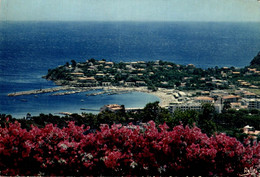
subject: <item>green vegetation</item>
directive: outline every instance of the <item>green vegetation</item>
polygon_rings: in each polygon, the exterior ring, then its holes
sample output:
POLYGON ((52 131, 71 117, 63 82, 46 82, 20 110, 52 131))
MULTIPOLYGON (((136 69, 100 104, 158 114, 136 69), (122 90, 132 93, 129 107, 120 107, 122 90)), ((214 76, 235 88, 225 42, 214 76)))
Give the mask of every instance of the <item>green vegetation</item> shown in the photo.
MULTIPOLYGON (((107 111, 106 112, 102 112, 97 115, 89 113, 82 113, 82 115, 74 114, 70 116, 65 116, 61 117, 50 114, 48 115, 42 114, 33 117, 29 120, 23 119, 17 119, 21 123, 22 127, 29 129, 32 124, 37 126, 41 128, 50 123, 56 124, 59 128, 67 126, 67 122, 71 121, 75 121, 75 125, 81 125, 90 126, 90 131, 94 131, 99 128, 101 124, 109 124, 109 125, 121 123, 121 124, 126 125, 130 123, 137 124, 145 123, 152 120, 158 125, 164 123, 164 122, 171 128, 181 124, 185 125, 192 127, 194 124, 201 128, 202 132, 211 135, 215 132, 225 132, 227 135, 235 137, 242 141, 246 136, 241 130, 245 125, 249 125, 254 127, 255 129, 260 130, 260 110, 234 110, 230 109, 224 112, 219 114, 215 112, 214 107, 210 104, 203 104, 203 108, 201 112, 190 110, 184 111, 176 110, 173 115, 169 113, 168 110, 159 106, 158 102, 153 103, 148 103, 144 109, 139 111, 131 112, 125 112, 125 110, 120 111, 115 113, 107 111)), ((11 122, 17 120, 11 117, 13 116, 1 114, 0 117, 0 122, 2 127, 4 126, 5 118, 8 117, 11 122)))
POLYGON ((260 64, 259 66, 260 51, 257 56, 252 60, 250 66, 243 68, 226 67, 220 68, 217 67, 205 69, 197 68, 192 64, 186 65, 178 65, 174 63, 165 61, 150 61, 146 62, 142 61, 134 62, 121 62, 117 63, 113 62, 108 62, 104 59, 100 60, 96 60, 92 58, 86 61, 78 64, 75 60, 71 60, 71 64, 67 63, 64 65, 54 69, 50 69, 45 77, 46 79, 55 81, 58 85, 81 86, 104 86, 108 85, 119 86, 146 86, 155 92, 158 88, 176 88, 180 90, 194 90, 198 89, 203 90, 228 89, 233 84, 240 87, 251 88, 258 88, 260 85, 260 77, 255 77, 260 75, 260 64))
POLYGON ((257 57, 256 55, 250 63, 251 66, 255 66, 260 67, 260 51, 257 55, 257 57))
MULTIPOLYGON (((251 61, 251 65, 247 67, 239 69, 233 67, 213 68, 209 68, 205 70, 196 67, 190 64, 186 66, 164 61, 134 62, 122 62, 116 63, 112 62, 108 62, 104 59, 100 60, 91 59, 79 64, 75 60, 71 60, 71 64, 67 62, 64 66, 49 70, 45 78, 53 81, 60 85, 79 86, 100 86, 104 85, 125 86, 146 86, 150 89, 156 91, 159 87, 168 88, 176 88, 180 90, 189 90, 198 89, 205 90, 224 89, 229 88, 229 85, 243 87, 259 95, 259 89, 260 84, 259 69, 260 51, 257 56, 251 61)), ((169 127, 173 127, 180 124, 191 126, 195 123, 205 133, 210 135, 216 132, 224 132, 228 135, 236 137, 241 140, 247 135, 242 133, 241 128, 247 125, 253 126, 255 129, 260 130, 260 110, 234 110, 230 109, 231 105, 227 101, 224 105, 223 112, 219 114, 215 112, 214 107, 210 104, 203 104, 201 113, 193 110, 183 111, 177 110, 171 115, 168 110, 159 106, 159 102, 147 104, 143 110, 132 112, 126 112, 124 109, 116 113, 110 112, 102 112, 97 115, 85 113, 81 115, 76 114, 62 117, 58 116, 41 114, 33 117, 29 120, 22 119, 18 119, 24 128, 30 129, 30 125, 33 124, 39 127, 43 127, 49 123, 57 124, 58 128, 66 126, 68 121, 75 121, 77 125, 83 125, 90 126, 92 131, 98 130, 101 124, 108 124, 121 123, 125 125, 131 122, 134 124, 140 124, 153 120, 157 125, 166 122, 169 127)), ((4 120, 7 115, 1 115, 1 123, 4 127, 4 120)), ((9 114, 10 120, 13 120, 9 114)))
POLYGON ((260 89, 245 89, 248 91, 256 94, 256 95, 260 95, 260 89))
POLYGON ((198 89, 211 90, 215 88, 225 89, 228 88, 228 82, 225 80, 219 80, 219 84, 211 81, 217 78, 221 78, 221 73, 219 69, 215 68, 210 68, 206 70, 202 70, 201 68, 197 68, 191 64, 186 66, 164 61, 134 62, 125 63, 121 62, 119 63, 107 62, 104 60, 99 60, 91 59, 83 63, 77 63, 73 59, 71 66, 67 63, 63 66, 57 67, 59 68, 49 70, 46 76, 47 79, 55 81, 59 81, 59 84, 66 85, 74 85, 78 83, 84 86, 102 85, 102 83, 107 82, 115 86, 148 86, 149 89, 153 90, 157 90, 158 87, 165 88, 174 88, 176 87, 180 89, 191 90, 198 89))

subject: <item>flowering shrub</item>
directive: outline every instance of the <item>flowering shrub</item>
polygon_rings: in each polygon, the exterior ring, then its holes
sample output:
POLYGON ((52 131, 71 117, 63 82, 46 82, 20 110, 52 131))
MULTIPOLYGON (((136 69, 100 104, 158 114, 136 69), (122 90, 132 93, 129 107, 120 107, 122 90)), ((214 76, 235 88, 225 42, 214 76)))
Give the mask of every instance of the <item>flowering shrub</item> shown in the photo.
POLYGON ((250 145, 250 142, 244 145, 235 139, 222 134, 216 134, 215 136, 209 137, 196 127, 192 128, 180 126, 175 127, 169 131, 166 124, 160 125, 158 130, 154 122, 150 121, 147 126, 141 127, 132 125, 124 126, 117 124, 110 127, 107 125, 102 125, 101 130, 94 133, 86 133, 89 128, 75 126, 74 122, 69 122, 66 128, 60 129, 50 123, 43 128, 33 127, 28 131, 22 128, 18 122, 8 124, 3 128, 0 127, 0 175, 236 175, 243 174, 245 169, 250 169, 259 170, 260 148, 259 144, 250 145))

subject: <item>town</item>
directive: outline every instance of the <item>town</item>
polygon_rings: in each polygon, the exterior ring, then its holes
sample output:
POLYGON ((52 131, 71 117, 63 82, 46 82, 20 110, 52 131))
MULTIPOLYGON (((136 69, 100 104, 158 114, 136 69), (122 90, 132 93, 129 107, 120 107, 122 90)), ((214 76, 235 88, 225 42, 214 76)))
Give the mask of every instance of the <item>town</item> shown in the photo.
POLYGON ((78 63, 74 60, 71 60, 71 64, 67 63, 54 69, 50 69, 45 77, 46 79, 54 81, 58 85, 69 87, 76 91, 65 92, 59 94, 69 94, 76 93, 90 89, 103 89, 104 91, 92 94, 92 95, 105 94, 116 94, 134 91, 147 92, 155 95, 160 98, 160 106, 167 108, 172 114, 176 109, 187 110, 201 110, 201 103, 212 103, 219 114, 225 109, 231 108, 236 110, 243 109, 260 109, 259 86, 260 88, 260 70, 258 65, 253 65, 243 68, 226 67, 218 68, 219 67, 205 69, 197 68, 192 64, 184 65, 180 65, 169 62, 159 60, 146 62, 142 61, 130 62, 120 62, 118 63, 104 60, 95 60, 93 58, 82 63, 78 63))

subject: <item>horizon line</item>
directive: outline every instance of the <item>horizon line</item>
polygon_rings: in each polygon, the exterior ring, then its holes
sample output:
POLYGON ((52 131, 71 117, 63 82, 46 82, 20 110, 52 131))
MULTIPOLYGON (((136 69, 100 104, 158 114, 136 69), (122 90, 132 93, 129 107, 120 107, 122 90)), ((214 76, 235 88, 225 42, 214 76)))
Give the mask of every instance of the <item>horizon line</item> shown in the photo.
POLYGON ((140 23, 149 22, 161 22, 165 23, 170 22, 204 22, 208 23, 212 22, 217 23, 260 23, 260 21, 226 21, 218 21, 198 20, 199 21, 191 20, 171 20, 173 21, 167 20, 146 20, 148 21, 142 20, 144 21, 140 20, 0 20, 0 22, 142 22, 140 23))

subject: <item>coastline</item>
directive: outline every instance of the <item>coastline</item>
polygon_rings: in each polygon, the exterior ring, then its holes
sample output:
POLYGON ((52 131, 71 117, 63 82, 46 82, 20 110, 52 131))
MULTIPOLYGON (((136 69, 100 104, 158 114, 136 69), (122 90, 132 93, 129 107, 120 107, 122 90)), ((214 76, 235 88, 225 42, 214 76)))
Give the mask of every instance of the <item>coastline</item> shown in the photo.
POLYGON ((151 94, 159 98, 160 99, 160 103, 158 104, 162 107, 165 107, 169 105, 170 102, 172 102, 172 100, 169 95, 166 95, 168 94, 159 89, 158 91, 152 91, 147 89, 147 87, 108 87, 108 89, 113 90, 117 92, 123 91, 128 92, 141 92, 151 94))
POLYGON ((173 98, 172 98, 168 95, 164 91, 160 89, 156 91, 151 91, 150 89, 149 91, 147 87, 120 87, 116 86, 100 87, 102 86, 96 87, 80 87, 62 86, 58 86, 60 87, 49 88, 36 90, 24 91, 20 92, 10 93, 7 96, 13 97, 16 96, 28 95, 46 93, 52 93, 51 96, 68 95, 83 92, 94 90, 103 90, 102 92, 95 94, 93 94, 93 96, 107 93, 118 94, 122 94, 130 92, 141 92, 151 94, 159 98, 160 102, 159 104, 161 107, 165 107, 169 105, 170 101, 171 103, 173 98), (57 91, 65 91, 60 93, 57 91), (57 92, 59 93, 54 93, 52 92, 57 92))

